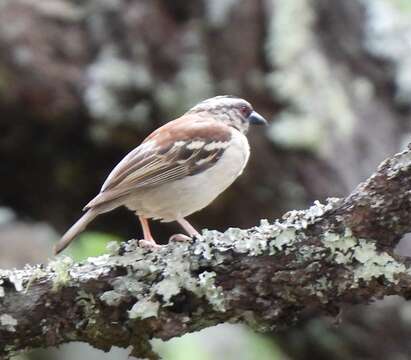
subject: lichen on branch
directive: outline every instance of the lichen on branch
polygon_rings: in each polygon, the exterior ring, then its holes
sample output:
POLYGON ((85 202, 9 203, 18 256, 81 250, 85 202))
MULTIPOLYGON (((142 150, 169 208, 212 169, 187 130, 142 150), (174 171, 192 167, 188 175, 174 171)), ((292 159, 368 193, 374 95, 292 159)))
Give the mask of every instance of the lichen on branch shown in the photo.
POLYGON ((154 359, 158 356, 152 352, 149 341, 153 338, 168 339, 223 322, 244 322, 259 331, 272 331, 290 327, 300 319, 307 307, 324 314, 335 315, 341 304, 366 303, 385 295, 395 294, 408 298, 411 279, 409 265, 392 251, 403 235, 411 231, 411 150, 407 149, 382 163, 376 172, 345 199, 328 199, 324 205, 316 201, 308 210, 294 210, 287 213, 279 220, 261 220, 259 225, 249 229, 230 228, 224 232, 205 230, 191 242, 174 242, 152 251, 138 247, 134 239, 120 245, 109 244, 108 254, 77 263, 64 256, 55 259, 46 266, 25 267, 21 270, 0 270, 0 355, 4 358, 31 348, 50 346, 72 341, 83 341, 106 351, 112 346, 133 347, 132 355, 154 359))

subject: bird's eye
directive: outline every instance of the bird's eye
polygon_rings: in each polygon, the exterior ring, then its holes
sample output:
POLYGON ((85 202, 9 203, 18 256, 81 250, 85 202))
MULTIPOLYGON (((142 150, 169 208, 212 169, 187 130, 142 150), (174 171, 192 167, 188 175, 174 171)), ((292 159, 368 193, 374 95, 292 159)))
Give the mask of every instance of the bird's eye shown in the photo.
POLYGON ((251 110, 248 106, 244 105, 241 105, 240 108, 241 113, 246 117, 248 117, 250 115, 251 111, 251 110))

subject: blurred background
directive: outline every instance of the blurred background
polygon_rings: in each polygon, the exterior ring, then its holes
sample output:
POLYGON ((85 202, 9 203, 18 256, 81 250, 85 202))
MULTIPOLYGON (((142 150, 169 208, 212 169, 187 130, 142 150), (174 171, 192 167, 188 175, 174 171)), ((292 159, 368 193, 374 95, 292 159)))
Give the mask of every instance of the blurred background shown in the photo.
MULTIPOLYGON (((358 183, 367 178, 384 158, 404 148, 411 140, 411 0, 405 0, 150 0, 0 0, 0 268, 20 267, 27 263, 45 262, 50 258, 53 243, 79 216, 82 208, 96 193, 113 166, 155 128, 178 116, 202 99, 221 94, 233 94, 249 100, 257 111, 272 121, 267 129, 253 129, 250 137, 252 156, 244 175, 213 204, 190 218, 196 227, 223 230, 230 226, 249 227, 258 224, 261 218, 273 219, 290 209, 305 208, 315 200, 347 195, 358 183)), ((411 306, 397 299, 391 298, 371 306, 348 311, 339 327, 312 313, 298 328, 279 334, 262 336, 240 326, 223 325, 164 343, 156 341, 154 346, 166 360, 185 359, 213 360, 290 359, 406 359, 411 357, 411 306)), ((120 209, 99 217, 66 253, 77 260, 104 252, 106 241, 141 237, 141 232, 135 215, 120 209)), ((14 358, 20 360, 126 359, 127 350, 116 349, 106 354, 82 344, 69 344, 60 348, 34 352, 14 358)), ((178 229, 172 224, 155 223, 153 228, 156 238, 165 240, 178 229)), ((403 254, 411 253, 404 241, 397 250, 403 254)))

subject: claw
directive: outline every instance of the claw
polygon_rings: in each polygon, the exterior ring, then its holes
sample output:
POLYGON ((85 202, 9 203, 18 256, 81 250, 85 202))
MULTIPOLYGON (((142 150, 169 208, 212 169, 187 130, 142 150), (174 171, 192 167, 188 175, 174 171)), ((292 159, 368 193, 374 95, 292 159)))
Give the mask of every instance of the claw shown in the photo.
POLYGON ((192 238, 186 235, 182 234, 173 234, 169 239, 170 242, 191 242, 192 240, 192 238))
POLYGON ((138 241, 139 247, 146 249, 155 250, 161 248, 161 245, 158 244, 153 241, 143 239, 138 241))

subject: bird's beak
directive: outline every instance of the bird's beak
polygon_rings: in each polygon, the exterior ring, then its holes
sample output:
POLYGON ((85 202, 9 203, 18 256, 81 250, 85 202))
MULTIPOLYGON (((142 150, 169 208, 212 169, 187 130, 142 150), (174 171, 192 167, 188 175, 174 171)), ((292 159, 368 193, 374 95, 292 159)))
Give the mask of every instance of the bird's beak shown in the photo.
POLYGON ((259 114, 255 111, 252 111, 250 115, 248 117, 248 122, 253 125, 266 125, 268 124, 265 118, 259 114))

